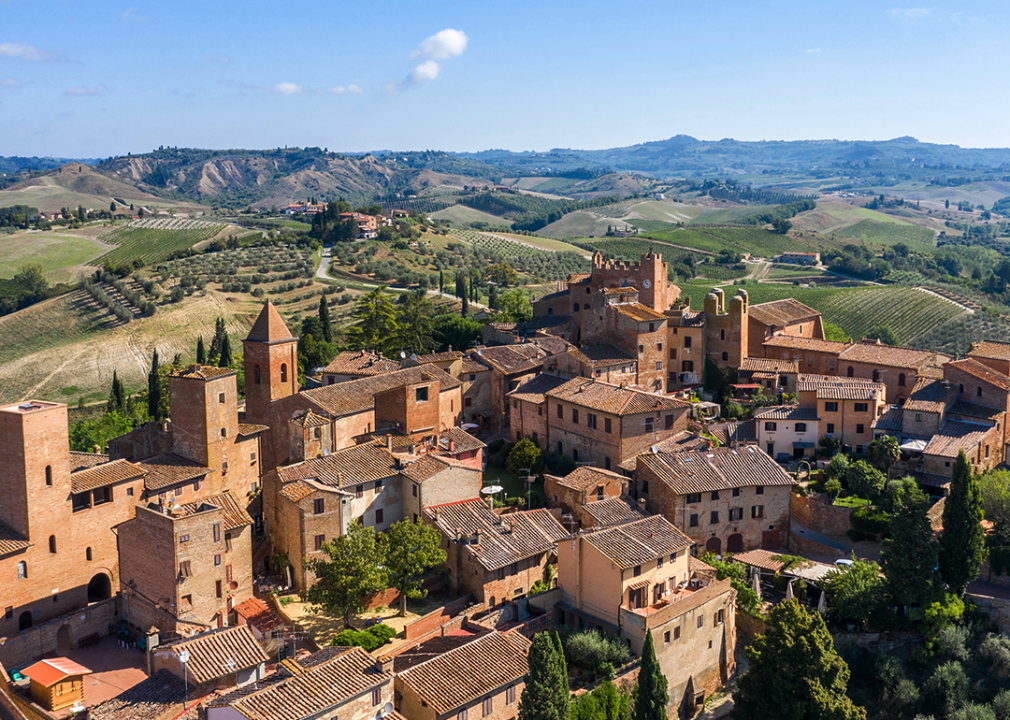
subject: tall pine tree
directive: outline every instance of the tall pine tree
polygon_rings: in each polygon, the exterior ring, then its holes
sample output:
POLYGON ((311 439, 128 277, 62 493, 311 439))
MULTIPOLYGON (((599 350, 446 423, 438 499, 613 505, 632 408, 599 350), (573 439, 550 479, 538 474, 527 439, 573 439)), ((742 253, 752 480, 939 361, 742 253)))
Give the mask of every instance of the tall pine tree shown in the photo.
POLYGON ((198 339, 196 351, 196 363, 201 365, 206 364, 207 360, 203 336, 199 336, 198 339))
POLYGON ((333 340, 333 332, 332 323, 325 295, 320 297, 320 303, 318 313, 319 319, 322 329, 322 340, 330 344, 333 340))
POLYGON ((127 408, 127 403, 125 389, 122 383, 118 378, 118 372, 115 370, 109 397, 107 403, 107 412, 115 412, 120 414, 124 414, 127 408))
POLYGON ((227 334, 225 334, 222 341, 220 354, 217 366, 223 368, 230 367, 232 363, 232 357, 229 338, 227 334))
POLYGON ((470 314, 469 300, 465 292, 461 300, 461 317, 468 318, 470 314))
POLYGON ((938 547, 927 513, 930 504, 929 499, 916 484, 911 484, 894 500, 894 516, 890 526, 890 536, 885 540, 881 558, 881 566, 886 578, 887 590, 894 604, 923 607, 942 597, 942 581, 937 570, 938 561, 938 547))
POLYGON ((958 454, 953 468, 949 494, 946 499, 942 518, 943 530, 939 540, 939 550, 940 572, 950 591, 959 596, 963 595, 969 583, 977 579, 985 554, 985 535, 981 523, 983 516, 979 484, 963 451, 958 454))
POLYGON ((652 633, 647 631, 642 653, 633 720, 666 720, 669 698, 667 690, 667 680, 656 658, 652 633))
POLYGON ((525 686, 519 702, 518 720, 569 720, 569 690, 563 654, 559 651, 558 642, 548 632, 537 633, 533 638, 528 657, 529 670, 525 677, 525 686))
POLYGON ((152 365, 148 377, 148 414, 152 420, 159 420, 163 419, 162 414, 161 389, 161 380, 159 372, 159 362, 157 349, 155 349, 152 360, 152 365))

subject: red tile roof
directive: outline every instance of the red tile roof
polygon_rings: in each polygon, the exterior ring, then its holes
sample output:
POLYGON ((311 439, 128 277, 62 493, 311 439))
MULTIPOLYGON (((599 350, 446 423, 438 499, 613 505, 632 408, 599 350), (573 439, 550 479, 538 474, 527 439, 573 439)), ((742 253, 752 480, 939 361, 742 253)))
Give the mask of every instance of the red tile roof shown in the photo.
POLYGON ((146 490, 159 490, 183 482, 189 482, 203 477, 211 472, 211 468, 203 466, 186 458, 170 453, 165 453, 147 459, 137 464, 146 472, 145 485, 146 490))
POLYGON ((926 365, 937 365, 937 354, 933 352, 885 345, 876 341, 868 341, 864 340, 850 346, 839 355, 839 361, 852 362, 914 370, 926 365))
POLYGON ((145 470, 141 467, 125 460, 117 460, 79 470, 71 473, 71 492, 80 493, 126 481, 140 478, 145 475, 145 470))
POLYGON ((583 506, 584 512, 595 520, 596 525, 601 527, 637 521, 648 515, 632 503, 622 498, 609 498, 588 503, 583 506))
POLYGON ((290 341, 296 340, 277 311, 272 302, 268 300, 254 323, 246 340, 267 343, 290 341))
POLYGON ((400 363, 384 358, 379 354, 362 351, 346 351, 341 353, 323 369, 322 373, 345 375, 374 376, 394 372, 401 369, 400 363))
POLYGON ((34 545, 24 537, 0 521, 0 557, 2 557, 25 549, 34 545))
POLYGON ((796 350, 820 352, 838 354, 850 347, 849 343, 830 341, 826 340, 805 338, 783 335, 778 335, 767 340, 762 344, 767 347, 776 347, 796 350))
POLYGON ((230 368, 223 368, 206 365, 193 364, 183 369, 176 370, 171 373, 172 377, 207 380, 214 379, 230 375, 236 375, 237 371, 230 368))
POLYGON ((617 303, 612 305, 620 314, 627 316, 638 322, 654 321, 666 321, 666 316, 656 311, 641 303, 617 303))
POLYGON ((586 533, 583 537, 590 544, 612 561, 618 568, 627 569, 687 549, 694 543, 661 515, 653 515, 636 521, 586 533))
POLYGON ((952 367, 956 368, 978 379, 1005 390, 1010 390, 1010 377, 1006 376, 971 358, 967 358, 959 361, 953 361, 948 364, 952 367))
POLYGON ((792 486, 792 478, 761 449, 751 446, 743 448, 713 448, 704 452, 642 454, 638 456, 639 461, 649 468, 668 486, 679 495, 707 492, 754 486, 792 486))
POLYGON ((972 358, 977 357, 1010 361, 1010 343, 985 340, 978 343, 973 343, 970 351, 965 356, 972 358))
POLYGON ((798 372, 798 360, 786 360, 762 358, 749 358, 744 358, 740 367, 740 372, 755 372, 772 373, 776 374, 781 373, 794 373, 798 372))
POLYGON ((238 671, 253 667, 265 662, 269 659, 257 642, 248 626, 239 626, 209 632, 160 648, 178 655, 184 650, 188 652, 190 657, 187 667, 188 675, 198 684, 233 675, 238 671))
POLYGON ((428 382, 438 382, 441 393, 461 386, 460 382, 436 366, 424 365, 404 369, 380 375, 353 380, 303 391, 299 396, 309 401, 325 412, 337 417, 362 412, 374 408, 375 395, 398 387, 428 382))
POLYGON ((601 484, 607 484, 618 480, 618 487, 621 482, 627 480, 624 476, 607 470, 590 466, 580 466, 565 476, 557 479, 559 486, 581 491, 596 487, 601 484))
POLYGON ((221 509, 223 513, 224 520, 223 524, 226 531, 244 527, 252 524, 253 520, 247 511, 230 492, 225 492, 179 506, 183 514, 190 515, 205 510, 208 505, 221 509))
POLYGON ((652 394, 586 378, 575 378, 560 386, 544 393, 546 396, 584 407, 615 415, 627 415, 676 409, 688 408, 691 403, 672 397, 652 394))
POLYGON ((821 313, 791 298, 761 304, 751 305, 748 313, 750 317, 767 326, 785 326, 790 324, 814 319, 820 317, 821 313))
POLYGON ((973 423, 967 423, 951 420, 946 420, 924 449, 922 454, 953 458, 963 451, 967 453, 975 449, 984 438, 991 428, 986 427, 973 423))
POLYGON ((384 440, 373 441, 334 452, 329 455, 315 458, 293 465, 278 468, 277 472, 283 484, 299 480, 315 480, 321 484, 337 488, 351 487, 363 483, 394 476, 399 473, 398 460, 387 450, 384 440))
POLYGON ((266 633, 286 624, 274 610, 261 600, 256 597, 252 597, 234 607, 235 613, 245 619, 247 623, 261 632, 266 633))
POLYGON ((566 384, 570 379, 546 373, 542 373, 525 382, 509 394, 513 399, 540 404, 546 400, 545 393, 566 384))
POLYGON ((91 670, 67 658, 59 657, 39 661, 21 671, 22 674, 44 687, 48 687, 60 681, 69 676, 92 674, 91 670))

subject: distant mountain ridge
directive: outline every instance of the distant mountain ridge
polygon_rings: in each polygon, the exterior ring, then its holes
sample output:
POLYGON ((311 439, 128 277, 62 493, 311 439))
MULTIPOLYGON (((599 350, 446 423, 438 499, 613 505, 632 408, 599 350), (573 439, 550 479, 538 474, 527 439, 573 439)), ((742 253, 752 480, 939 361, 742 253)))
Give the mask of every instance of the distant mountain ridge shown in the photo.
POLYGON ((101 160, 96 158, 64 158, 42 157, 28 157, 14 156, 4 157, 0 156, 0 173, 15 173, 27 171, 44 171, 56 168, 72 162, 76 162, 88 165, 97 165, 101 160))

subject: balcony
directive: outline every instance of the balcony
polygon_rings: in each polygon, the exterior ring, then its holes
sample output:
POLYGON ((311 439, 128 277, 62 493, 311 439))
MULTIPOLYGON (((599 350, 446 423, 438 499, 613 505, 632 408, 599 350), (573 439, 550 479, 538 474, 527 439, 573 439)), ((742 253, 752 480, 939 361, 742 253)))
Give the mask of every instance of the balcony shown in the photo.
POLYGON ((652 588, 646 586, 641 588, 632 587, 625 602, 621 605, 621 610, 645 618, 666 608, 688 598, 711 583, 709 578, 697 576, 686 582, 680 583, 670 589, 665 590, 651 604, 641 605, 633 601, 632 597, 638 589, 642 591, 642 597, 649 597, 653 596, 652 588))

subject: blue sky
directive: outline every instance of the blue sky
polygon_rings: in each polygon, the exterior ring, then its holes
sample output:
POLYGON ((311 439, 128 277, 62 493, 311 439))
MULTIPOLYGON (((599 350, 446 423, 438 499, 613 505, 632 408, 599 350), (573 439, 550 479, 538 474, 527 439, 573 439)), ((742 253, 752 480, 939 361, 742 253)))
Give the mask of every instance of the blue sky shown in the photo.
POLYGON ((884 139, 909 134, 926 141, 978 147, 1010 147, 1010 98, 1006 89, 1010 13, 1001 2, 923 4, 822 0, 759 2, 637 2, 558 1, 360 2, 303 0, 298 3, 217 0, 157 2, 141 0, 0 0, 0 155, 104 156, 147 151, 160 145, 257 148, 304 145, 347 151, 387 149, 544 150, 554 147, 604 148, 688 134, 705 139, 884 139))

